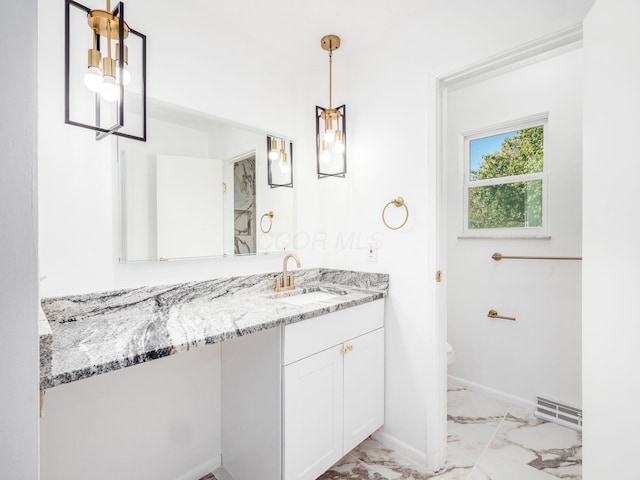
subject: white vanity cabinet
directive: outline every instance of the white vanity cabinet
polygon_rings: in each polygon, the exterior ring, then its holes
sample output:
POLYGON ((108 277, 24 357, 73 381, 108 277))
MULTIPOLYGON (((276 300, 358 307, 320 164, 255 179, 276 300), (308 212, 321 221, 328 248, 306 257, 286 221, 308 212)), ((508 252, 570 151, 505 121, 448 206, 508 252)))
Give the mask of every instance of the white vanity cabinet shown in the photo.
POLYGON ((384 423, 384 299, 286 326, 283 332, 283 418, 283 480, 314 480, 384 423))
POLYGON ((221 344, 222 464, 234 480, 314 480, 384 423, 384 298, 284 326, 226 340, 221 344))

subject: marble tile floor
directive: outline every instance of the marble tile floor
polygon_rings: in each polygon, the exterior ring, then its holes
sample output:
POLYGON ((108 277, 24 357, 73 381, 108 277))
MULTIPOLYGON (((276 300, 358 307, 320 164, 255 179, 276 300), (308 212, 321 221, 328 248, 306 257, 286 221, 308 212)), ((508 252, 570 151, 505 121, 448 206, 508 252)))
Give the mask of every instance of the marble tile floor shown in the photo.
MULTIPOLYGON (((344 457, 317 480, 555 480, 582 480, 582 443, 581 434, 573 430, 535 418, 532 411, 503 402, 482 394, 450 383, 448 390, 448 459, 445 468, 437 473, 369 438, 344 457)), ((210 475, 200 480, 228 480, 224 477, 210 475)))

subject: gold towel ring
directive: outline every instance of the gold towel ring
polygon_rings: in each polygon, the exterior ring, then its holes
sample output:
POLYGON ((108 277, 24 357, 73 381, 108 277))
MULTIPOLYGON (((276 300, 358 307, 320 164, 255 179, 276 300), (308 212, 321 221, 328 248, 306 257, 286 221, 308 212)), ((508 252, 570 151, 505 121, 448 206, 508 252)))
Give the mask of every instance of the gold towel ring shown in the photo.
POLYGON ((400 229, 407 223, 409 216, 409 211, 407 206, 402 196, 399 196, 394 199, 386 204, 382 212, 382 218, 383 222, 387 228, 394 230, 400 229), (388 207, 393 204, 397 207, 404 207, 406 211, 406 216, 403 222, 399 226, 395 227, 390 226, 387 222, 385 218, 386 211, 388 207))
POLYGON ((274 213, 273 211, 269 211, 268 213, 263 214, 260 220, 260 228, 263 233, 269 233, 272 227, 273 217, 274 217, 274 213), (263 227, 263 221, 265 217, 269 217, 269 221, 268 228, 265 230, 263 227))

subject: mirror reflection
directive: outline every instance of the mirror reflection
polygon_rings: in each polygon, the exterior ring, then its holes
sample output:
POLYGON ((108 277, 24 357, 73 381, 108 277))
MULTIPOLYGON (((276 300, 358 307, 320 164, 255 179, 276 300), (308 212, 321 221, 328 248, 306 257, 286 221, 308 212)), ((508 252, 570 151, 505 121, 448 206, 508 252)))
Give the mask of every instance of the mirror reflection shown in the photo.
MULTIPOLYGON (((209 115, 149 99, 147 143, 120 137, 116 138, 117 203, 118 221, 120 228, 120 261, 124 263, 280 252, 289 250, 295 231, 294 188, 270 188, 268 183, 267 132, 236 124, 209 115)), ((277 168, 272 175, 282 174, 277 168)))

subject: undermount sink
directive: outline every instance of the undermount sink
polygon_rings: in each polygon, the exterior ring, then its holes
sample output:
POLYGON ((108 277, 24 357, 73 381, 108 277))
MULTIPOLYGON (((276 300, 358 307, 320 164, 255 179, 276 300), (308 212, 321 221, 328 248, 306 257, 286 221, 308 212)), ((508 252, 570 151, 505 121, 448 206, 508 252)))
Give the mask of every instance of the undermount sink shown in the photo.
POLYGON ((289 295, 291 296, 286 296, 276 299, 280 302, 289 304, 294 305, 304 305, 318 302, 322 301, 339 296, 341 295, 336 293, 331 293, 320 291, 313 291, 311 292, 304 293, 289 295))

